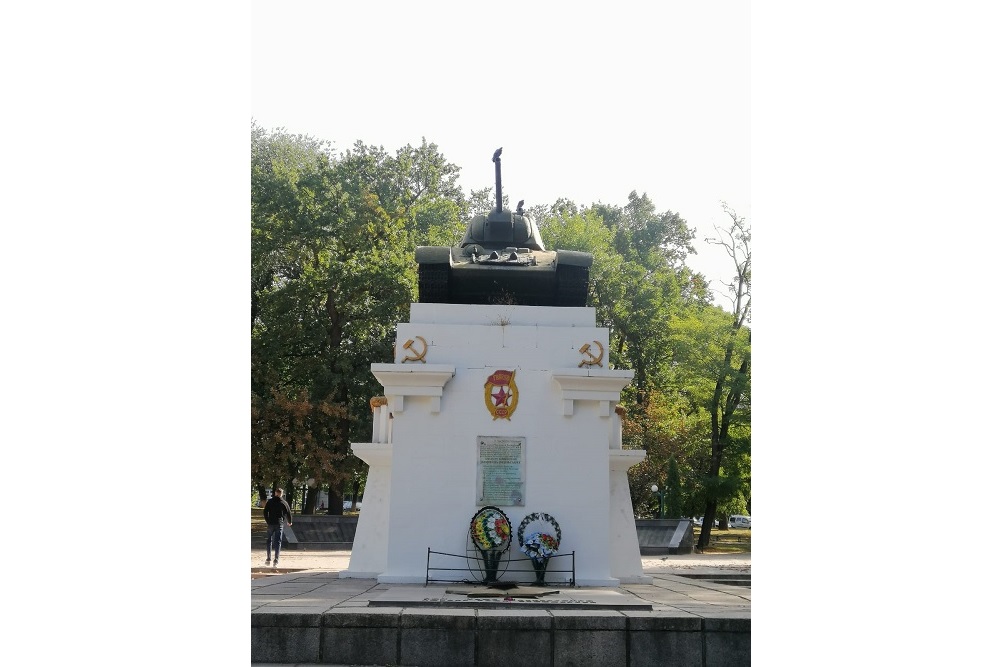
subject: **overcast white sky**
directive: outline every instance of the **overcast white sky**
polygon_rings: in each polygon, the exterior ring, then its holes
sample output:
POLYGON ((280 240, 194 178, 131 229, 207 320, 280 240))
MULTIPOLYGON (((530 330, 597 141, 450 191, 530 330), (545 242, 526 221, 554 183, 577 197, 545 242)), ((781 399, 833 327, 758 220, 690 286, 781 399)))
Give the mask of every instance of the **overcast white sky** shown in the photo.
POLYGON ((503 146, 503 188, 512 203, 524 198, 526 205, 550 204, 562 196, 585 206, 597 202, 624 206, 631 191, 648 194, 660 212, 675 211, 697 230, 699 254, 689 261, 719 288, 732 276, 731 261, 720 248, 700 242, 728 220, 719 203, 725 201, 750 220, 750 16, 748 2, 599 4, 523 2, 358 3, 309 1, 292 3, 257 0, 252 5, 252 115, 260 125, 331 140, 339 152, 359 140, 394 150, 425 138, 462 169, 460 181, 465 191, 494 185, 493 150, 503 146))

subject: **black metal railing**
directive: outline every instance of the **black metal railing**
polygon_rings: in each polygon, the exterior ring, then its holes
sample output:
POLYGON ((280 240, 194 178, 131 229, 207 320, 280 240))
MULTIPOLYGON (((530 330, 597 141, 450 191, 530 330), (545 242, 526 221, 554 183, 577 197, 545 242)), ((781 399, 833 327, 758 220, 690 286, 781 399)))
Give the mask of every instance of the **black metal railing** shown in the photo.
MULTIPOLYGON (((487 584, 487 577, 483 563, 477 553, 470 553, 463 555, 434 551, 428 547, 425 580, 425 585, 432 583, 452 583, 487 584), (432 577, 432 573, 463 572, 469 574, 465 579, 432 577)), ((495 577, 496 583, 533 584, 536 580, 536 572, 534 563, 529 557, 511 559, 509 549, 501 559, 495 577)), ((556 554, 550 557, 546 565, 544 586, 575 586, 575 551, 565 554, 556 554), (568 569, 552 568, 553 561, 564 564, 568 558, 568 569), (550 579, 549 575, 569 575, 568 579, 564 578, 550 579)))

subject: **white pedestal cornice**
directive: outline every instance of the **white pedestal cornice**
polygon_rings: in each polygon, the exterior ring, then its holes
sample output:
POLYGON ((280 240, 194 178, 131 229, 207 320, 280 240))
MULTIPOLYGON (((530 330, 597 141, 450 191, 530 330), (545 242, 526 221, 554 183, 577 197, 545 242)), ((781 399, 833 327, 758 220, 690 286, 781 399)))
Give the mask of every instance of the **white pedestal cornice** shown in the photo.
POLYGON ((579 400, 597 401, 599 405, 599 413, 601 417, 609 417, 614 404, 620 400, 621 390, 630 383, 634 375, 634 370, 603 370, 579 368, 554 369, 551 375, 560 387, 563 407, 562 415, 572 416, 574 412, 574 401, 579 400))
POLYGON ((610 453, 610 470, 618 472, 627 472, 628 469, 644 460, 647 454, 646 450, 612 450, 610 453))
POLYGON ((411 365, 380 363, 373 363, 370 368, 373 374, 383 386, 385 394, 389 402, 390 411, 395 414, 403 413, 405 405, 405 396, 431 396, 431 412, 440 413, 440 400, 445 385, 455 374, 455 366, 440 364, 411 365))
POLYGON ((385 466, 391 465, 393 450, 392 443, 351 443, 351 447, 354 454, 359 458, 372 467, 385 466))

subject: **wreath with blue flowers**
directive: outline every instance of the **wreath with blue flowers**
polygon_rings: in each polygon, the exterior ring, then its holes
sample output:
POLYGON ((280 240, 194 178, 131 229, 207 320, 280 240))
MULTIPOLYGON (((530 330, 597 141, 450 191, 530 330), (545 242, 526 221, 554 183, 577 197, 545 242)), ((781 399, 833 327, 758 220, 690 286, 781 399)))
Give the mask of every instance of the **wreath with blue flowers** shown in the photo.
POLYGON ((517 536, 521 551, 534 561, 545 561, 557 552, 561 541, 561 529, 557 521, 547 513, 537 512, 525 516, 518 527, 517 536), (540 522, 548 526, 531 532, 526 537, 525 530, 535 522, 540 522))

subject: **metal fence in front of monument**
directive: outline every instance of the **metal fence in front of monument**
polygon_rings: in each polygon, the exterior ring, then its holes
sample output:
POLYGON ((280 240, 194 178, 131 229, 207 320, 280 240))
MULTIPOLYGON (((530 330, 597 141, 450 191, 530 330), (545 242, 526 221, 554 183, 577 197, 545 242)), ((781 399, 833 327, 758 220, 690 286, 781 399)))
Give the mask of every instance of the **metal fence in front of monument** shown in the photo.
POLYGON ((482 584, 503 589, 504 584, 518 584, 575 587, 575 551, 565 554, 555 554, 547 558, 545 563, 541 565, 529 557, 510 559, 510 550, 504 551, 495 562, 495 567, 490 568, 481 556, 473 550, 464 555, 434 551, 428 547, 425 583, 453 583, 482 584), (569 569, 561 569, 551 567, 557 562, 569 569), (568 575, 568 579, 561 577, 550 579, 548 575, 568 575), (459 572, 467 573, 469 578, 457 578, 459 572), (452 578, 443 578, 445 573, 456 573, 452 578))

